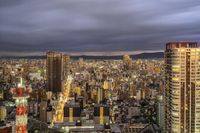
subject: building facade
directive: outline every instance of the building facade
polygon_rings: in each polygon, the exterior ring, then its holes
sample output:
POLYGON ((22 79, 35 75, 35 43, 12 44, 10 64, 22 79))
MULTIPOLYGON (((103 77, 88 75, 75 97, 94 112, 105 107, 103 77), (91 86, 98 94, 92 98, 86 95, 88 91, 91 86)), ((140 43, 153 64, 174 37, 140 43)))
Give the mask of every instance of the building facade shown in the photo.
POLYGON ((57 93, 62 91, 64 85, 64 81, 67 77, 67 73, 68 65, 67 65, 69 60, 69 56, 62 54, 64 53, 56 52, 48 52, 47 55, 47 87, 48 91, 52 91, 53 93, 57 93))
POLYGON ((96 124, 105 125, 103 124, 109 123, 110 119, 110 107, 108 105, 104 105, 99 104, 95 105, 94 110, 94 123, 96 124))
POLYGON ((64 109, 64 122, 67 122, 72 123, 77 121, 80 120, 81 116, 81 109, 79 104, 65 104, 64 109))
POLYGON ((196 42, 172 42, 166 44, 165 57, 165 114, 165 132, 170 133, 200 133, 200 48, 198 48, 196 42))

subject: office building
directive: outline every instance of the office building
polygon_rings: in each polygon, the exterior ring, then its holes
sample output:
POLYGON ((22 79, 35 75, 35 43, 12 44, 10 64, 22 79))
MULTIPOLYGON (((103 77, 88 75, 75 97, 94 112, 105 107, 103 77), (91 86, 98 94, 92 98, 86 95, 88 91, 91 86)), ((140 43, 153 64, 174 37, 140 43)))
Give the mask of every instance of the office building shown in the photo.
POLYGON ((165 121, 163 120, 165 120, 164 111, 165 113, 164 109, 164 105, 163 96, 162 95, 158 95, 157 97, 156 110, 156 115, 157 113, 156 118, 156 122, 159 127, 163 133, 165 132, 163 130, 165 121))
POLYGON ((165 57, 165 133, 200 133, 200 62, 200 48, 197 48, 197 42, 173 42, 166 44, 165 57))
POLYGON ((58 93, 62 91, 64 85, 64 81, 67 77, 68 71, 68 66, 67 64, 69 60, 69 56, 62 54, 64 53, 56 52, 48 52, 47 55, 47 87, 48 91, 52 91, 54 93, 58 93))
POLYGON ((53 118, 53 109, 51 105, 48 105, 47 108, 46 112, 47 111, 46 113, 48 114, 46 114, 47 118, 47 123, 51 123, 53 118))
POLYGON ((132 60, 130 56, 128 55, 124 55, 123 58, 123 62, 124 68, 125 70, 129 70, 131 68, 132 60))
POLYGON ((139 132, 147 126, 149 125, 146 124, 129 124, 131 125, 127 125, 123 128, 122 133, 141 133, 139 132))
POLYGON ((97 103, 101 103, 105 98, 105 90, 103 88, 99 87, 98 89, 97 102, 97 103))
POLYGON ((46 122, 47 120, 47 102, 46 101, 42 101, 40 104, 40 110, 39 108, 40 114, 40 121, 46 122))
POLYGON ((0 121, 5 121, 7 116, 7 111, 5 106, 0 106, 0 121))
POLYGON ((64 109, 64 122, 69 122, 70 123, 75 122, 79 120, 80 120, 81 114, 81 110, 80 105, 75 103, 73 104, 69 103, 71 104, 65 104, 64 109))
POLYGON ((94 120, 95 124, 98 124, 103 125, 107 123, 109 123, 110 119, 110 110, 109 106, 105 105, 97 104, 96 106, 95 104, 94 111, 94 120))
POLYGON ((8 125, 4 124, 6 125, 0 125, 0 133, 11 133, 15 131, 13 130, 12 129, 12 125, 8 125))
POLYGON ((135 83, 134 82, 130 82, 129 85, 129 98, 136 98, 136 90, 135 83))

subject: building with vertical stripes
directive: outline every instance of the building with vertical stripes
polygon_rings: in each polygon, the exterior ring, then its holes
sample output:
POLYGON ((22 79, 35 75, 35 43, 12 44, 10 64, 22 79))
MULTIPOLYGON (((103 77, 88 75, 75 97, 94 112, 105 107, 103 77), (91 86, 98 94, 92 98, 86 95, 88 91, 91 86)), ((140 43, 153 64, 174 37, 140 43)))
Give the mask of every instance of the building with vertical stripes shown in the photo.
POLYGON ((70 59, 70 57, 62 53, 58 52, 47 52, 47 63, 46 61, 47 69, 47 87, 48 91, 52 91, 53 93, 57 93, 61 92, 64 86, 64 81, 67 77, 69 66, 67 65, 70 59))
POLYGON ((94 123, 97 124, 103 125, 107 123, 109 123, 110 119, 110 109, 108 105, 106 105, 98 104, 94 106, 94 123))
POLYGON ((64 122, 67 122, 72 123, 78 121, 76 120, 80 120, 81 114, 81 109, 79 104, 74 104, 76 103, 72 104, 71 103, 69 104, 65 104, 64 109, 64 122))
POLYGON ((196 42, 171 42, 166 44, 165 57, 165 96, 164 100, 165 104, 165 133, 200 133, 200 48, 198 48, 196 42))

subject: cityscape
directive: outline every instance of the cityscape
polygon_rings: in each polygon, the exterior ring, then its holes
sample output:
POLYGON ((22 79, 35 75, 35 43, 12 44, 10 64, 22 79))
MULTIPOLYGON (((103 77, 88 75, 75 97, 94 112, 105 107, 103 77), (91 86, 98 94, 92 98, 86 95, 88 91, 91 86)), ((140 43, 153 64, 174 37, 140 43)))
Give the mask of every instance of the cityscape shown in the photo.
POLYGON ((56 1, 50 0, 39 1, 21 0, 18 2, 8 2, 0 0, 0 36, 0 133, 200 133, 200 47, 198 33, 199 22, 197 18, 190 18, 194 21, 185 21, 183 23, 181 19, 190 17, 194 14, 197 16, 200 7, 198 2, 177 1, 149 2, 143 2, 135 0, 133 2, 113 0, 107 1, 94 1, 86 0, 68 1, 60 0, 56 1), (163 18, 168 18, 174 22, 169 21, 157 20, 155 16, 163 18), (169 18, 171 12, 166 15, 167 9, 174 10, 173 15, 169 18), (188 12, 183 12, 181 5, 188 8, 188 12), (181 8, 182 14, 178 11, 176 11, 181 8), (172 35, 167 32, 174 32, 172 35), (133 16, 138 20, 132 19, 133 16), (143 19, 148 21, 141 22, 143 19))

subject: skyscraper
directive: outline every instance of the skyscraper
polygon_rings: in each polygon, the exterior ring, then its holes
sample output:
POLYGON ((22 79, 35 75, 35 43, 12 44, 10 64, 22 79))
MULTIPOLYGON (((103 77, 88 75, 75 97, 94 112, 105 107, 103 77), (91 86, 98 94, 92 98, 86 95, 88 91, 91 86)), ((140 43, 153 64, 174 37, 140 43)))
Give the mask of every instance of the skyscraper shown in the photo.
POLYGON ((11 88, 11 92, 13 95, 13 99, 15 99, 16 111, 16 119, 15 123, 16 127, 15 126, 16 133, 27 133, 28 131, 27 127, 28 119, 27 114, 28 100, 27 100, 29 97, 32 90, 32 89, 28 87, 28 88, 24 85, 23 84, 22 79, 21 77, 20 82, 16 88, 11 88))
POLYGON ((105 98, 105 90, 103 88, 99 87, 97 91, 98 95, 97 96, 97 102, 100 104, 105 98))
POLYGON ((57 52, 48 52, 47 55, 47 87, 48 91, 51 91, 55 93, 61 92, 63 88, 64 82, 67 76, 67 64, 69 60, 69 56, 64 55, 63 53, 57 52))
POLYGON ((157 98, 156 108, 156 112, 157 116, 156 117, 156 122, 161 130, 162 130, 162 133, 164 133, 163 129, 164 127, 164 119, 165 121, 164 116, 164 107, 163 96, 162 95, 158 95, 157 98))
POLYGON ((165 57, 165 132, 170 133, 200 133, 200 48, 197 48, 197 42, 172 42, 166 44, 165 57))

